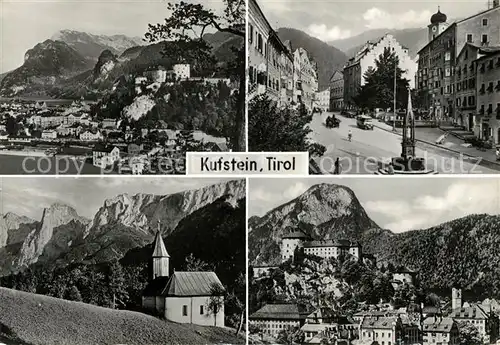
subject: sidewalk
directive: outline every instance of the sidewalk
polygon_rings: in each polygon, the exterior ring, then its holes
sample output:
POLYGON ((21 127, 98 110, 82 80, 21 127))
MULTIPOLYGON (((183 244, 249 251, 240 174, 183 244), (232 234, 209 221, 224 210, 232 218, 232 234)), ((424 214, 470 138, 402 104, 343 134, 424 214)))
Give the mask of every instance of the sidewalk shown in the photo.
MULTIPOLYGON (((436 140, 446 132, 438 128, 423 128, 416 128, 415 131, 416 140, 426 144, 456 153, 472 157, 479 157, 489 165, 493 165, 500 168, 500 162, 496 161, 495 149, 491 149, 486 151, 481 151, 474 147, 465 147, 460 145, 464 143, 464 141, 455 136, 451 135, 447 137, 442 145, 437 145, 436 140)), ((382 122, 373 121, 375 126, 383 130, 394 133, 392 130, 392 126, 382 122)), ((402 128, 396 128, 396 132, 398 135, 402 135, 402 128)))

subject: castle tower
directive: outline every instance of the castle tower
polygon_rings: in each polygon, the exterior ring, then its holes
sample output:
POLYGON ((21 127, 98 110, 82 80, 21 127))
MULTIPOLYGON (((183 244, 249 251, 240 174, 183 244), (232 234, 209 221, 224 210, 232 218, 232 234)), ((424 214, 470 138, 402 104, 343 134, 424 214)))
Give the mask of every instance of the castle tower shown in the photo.
POLYGON ((152 267, 153 275, 152 279, 159 277, 169 277, 169 259, 170 257, 166 249, 165 245, 161 236, 160 227, 160 221, 158 221, 158 230, 156 234, 153 246, 152 261, 152 267))
POLYGON ((463 307, 462 306, 462 293, 461 289, 455 288, 453 288, 452 291, 452 310, 463 307))
POLYGON ((431 16, 431 23, 428 27, 428 42, 431 42, 433 40, 440 34, 447 29, 449 25, 447 22, 447 16, 443 13, 441 12, 439 6, 438 8, 438 12, 431 16))

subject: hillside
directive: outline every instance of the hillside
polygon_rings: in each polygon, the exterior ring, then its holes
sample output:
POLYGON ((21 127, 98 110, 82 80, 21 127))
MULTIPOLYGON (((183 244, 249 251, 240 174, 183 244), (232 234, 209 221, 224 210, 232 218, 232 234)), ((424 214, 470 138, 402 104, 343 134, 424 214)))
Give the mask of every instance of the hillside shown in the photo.
POLYGON ((367 41, 375 42, 377 41, 386 34, 392 34, 398 42, 409 49, 411 58, 415 58, 419 50, 424 47, 428 39, 428 33, 427 28, 410 28, 408 29, 375 29, 366 31, 356 36, 345 39, 328 42, 331 46, 335 47, 346 53, 349 58, 355 55, 367 41))
POLYGON ((7 289, 0 287, 0 339, 5 338, 24 345, 46 345, 129 344, 143 344, 147 345, 162 344, 192 344, 223 343, 244 344, 244 339, 234 337, 234 330, 178 324, 160 320, 154 317, 135 312, 114 310, 78 302, 73 302, 45 296, 7 289))
MULTIPOLYGON (((23 66, 1 77, 0 84, 0 95, 7 96, 20 96, 41 95, 54 98, 79 99, 83 97, 87 99, 96 100, 107 94, 119 78, 131 75, 139 75, 149 69, 160 65, 169 70, 179 57, 163 54, 166 42, 151 44, 146 44, 139 38, 132 38, 122 35, 106 36, 68 30, 62 30, 54 35, 52 39, 39 44, 27 52, 23 66)), ((217 63, 208 65, 189 60, 192 66, 191 76, 211 76, 215 74, 226 77, 230 76, 232 72, 229 68, 236 58, 232 47, 241 48, 243 40, 235 36, 217 32, 205 35, 207 42, 213 46, 212 53, 217 63)))
POLYGON ((44 210, 42 219, 38 222, 16 216, 23 221, 13 222, 13 215, 5 216, 0 224, 0 239, 5 238, 4 244, 0 243, 0 276, 21 270, 34 263, 57 263, 63 265, 76 262, 98 263, 120 259, 130 249, 144 246, 152 242, 160 220, 163 232, 168 235, 176 228, 180 221, 192 213, 212 203, 224 195, 232 195, 235 201, 245 197, 245 180, 237 180, 209 186, 196 190, 192 190, 166 195, 139 194, 132 196, 124 194, 105 201, 91 221, 78 216, 77 211, 65 205, 56 204, 44 210), (8 227, 2 224, 11 224, 8 227))
POLYGON ((277 32, 279 37, 283 42, 288 40, 291 42, 293 50, 299 47, 304 48, 312 59, 318 64, 318 69, 319 89, 320 91, 328 87, 330 78, 334 71, 340 69, 341 71, 347 59, 346 54, 340 50, 316 38, 310 36, 300 30, 289 28, 280 28, 277 32))
POLYGON ((24 62, 22 66, 4 76, 0 83, 0 95, 5 97, 29 93, 34 94, 44 93, 45 89, 57 84, 60 80, 77 74, 91 67, 93 63, 80 54, 74 49, 62 41, 45 40, 26 52, 24 62))
POLYGON ((297 198, 272 210, 258 220, 255 216, 252 221, 252 230, 249 234, 249 261, 254 264, 272 264, 280 261, 279 244, 283 235, 287 233, 290 228, 299 228, 316 239, 338 239, 361 240, 364 231, 378 227, 367 215, 353 191, 346 187, 332 184, 320 184, 312 187, 297 198))
POLYGON ((466 290, 472 290, 479 296, 486 293, 498 298, 500 294, 498 283, 500 279, 500 256, 497 251, 500 244, 500 216, 482 215, 471 215, 426 229, 412 231, 388 237, 379 234, 369 242, 378 241, 377 245, 373 245, 369 248, 380 260, 404 265, 420 272, 420 279, 424 285, 432 289, 441 290, 447 290, 454 286, 459 286, 466 290))

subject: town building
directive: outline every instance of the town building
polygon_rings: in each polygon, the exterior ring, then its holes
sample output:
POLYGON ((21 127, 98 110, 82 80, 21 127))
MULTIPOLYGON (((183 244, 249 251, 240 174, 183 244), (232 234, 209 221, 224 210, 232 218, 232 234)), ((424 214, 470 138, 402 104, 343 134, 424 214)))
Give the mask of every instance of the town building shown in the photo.
POLYGON ((278 268, 278 266, 271 266, 266 265, 262 266, 254 266, 252 267, 253 273, 253 277, 256 278, 265 277, 270 275, 271 271, 278 268))
POLYGON ((310 240, 310 236, 307 235, 302 232, 298 231, 294 231, 282 237, 281 244, 281 257, 283 262, 293 258, 296 249, 302 247, 304 242, 310 240))
POLYGON ((173 66, 173 70, 177 79, 184 80, 190 79, 191 75, 190 73, 191 69, 191 68, 190 64, 174 64, 173 66))
POLYGON ((163 315, 167 320, 179 323, 196 324, 198 325, 224 327, 224 297, 214 295, 215 286, 219 286, 218 290, 223 291, 222 283, 214 272, 175 272, 170 273, 169 264, 170 257, 167 251, 159 230, 155 237, 151 259, 151 279, 142 294, 142 307, 147 311, 163 315), (220 309, 216 312, 209 307, 210 298, 218 298, 220 303, 220 309))
POLYGON ((248 22, 247 26, 248 38, 248 46, 247 50, 248 58, 249 88, 249 96, 260 95, 265 93, 267 88, 267 44, 272 28, 262 11, 256 0, 250 0, 248 3, 248 22))
POLYGON ((448 317, 444 318, 440 317, 429 317, 424 320, 422 328, 422 343, 425 345, 437 344, 448 345, 459 345, 459 331, 457 323, 452 318, 448 317))
POLYGON ((333 258, 337 259, 340 255, 341 256, 351 255, 358 260, 360 259, 361 255, 361 245, 358 243, 345 240, 336 241, 328 240, 314 240, 305 242, 302 245, 304 252, 304 254, 317 256, 325 259, 329 258, 333 258))
POLYGON ((335 70, 330 78, 329 85, 330 94, 329 111, 341 111, 344 106, 343 102, 344 96, 344 76, 342 71, 335 70))
POLYGON ((57 131, 55 130, 43 130, 41 136, 42 139, 53 140, 53 139, 57 139, 57 131))
MULTIPOLYGON (((475 62, 477 70, 477 121, 475 122, 474 133, 477 137, 484 141, 489 141, 494 145, 500 144, 500 45, 495 47, 481 47, 479 50, 479 57, 475 62)), ((500 12, 497 14, 500 16, 500 12)))
POLYGON ((493 343, 498 339, 499 333, 499 317, 489 308, 485 308, 480 304, 470 304, 468 305, 462 304, 462 290, 454 287, 452 290, 452 308, 451 312, 448 316, 452 318, 457 322, 461 323, 466 322, 475 326, 483 340, 488 343, 493 343))
POLYGON ((117 120, 115 119, 106 118, 102 120, 102 127, 105 128, 110 128, 114 129, 117 128, 117 120))
POLYGON ((294 51, 294 91, 295 95, 294 100, 295 103, 301 103, 305 105, 306 109, 312 110, 315 98, 315 94, 318 90, 318 83, 317 64, 310 59, 307 51, 303 48, 300 47, 294 51))
POLYGON ((358 325, 355 321, 348 317, 340 315, 335 311, 326 307, 320 307, 312 312, 306 317, 305 322, 301 329, 304 333, 305 339, 305 343, 311 344, 315 343, 320 344, 323 337, 331 338, 351 340, 358 337, 358 325))
POLYGON ((162 83, 166 82, 167 78, 167 71, 161 66, 158 67, 144 72, 144 76, 148 78, 151 82, 156 83, 162 83))
POLYGON ((494 0, 493 7, 451 24, 447 22, 447 16, 439 10, 431 18, 431 22, 428 28, 428 43, 418 53, 418 68, 416 80, 416 88, 423 92, 424 107, 429 110, 430 115, 439 122, 457 122, 458 114, 455 107, 455 83, 456 61, 465 44, 469 43, 483 47, 500 45, 500 37, 498 33, 500 29, 500 8, 498 0, 494 0))
POLYGON ((248 56, 249 92, 250 98, 261 94, 265 94, 271 99, 283 106, 290 103, 293 99, 293 56, 291 52, 291 46, 285 46, 266 18, 256 0, 250 0, 248 6, 249 6, 248 33, 248 56))
POLYGON ((392 273, 392 282, 391 282, 394 288, 396 289, 405 284, 407 284, 414 285, 416 273, 408 268, 402 267, 397 269, 392 273))
POLYGON ((93 156, 93 165, 101 168, 105 168, 112 165, 120 160, 120 149, 114 146, 110 146, 96 145, 92 152, 93 156))
POLYGON ((9 138, 9 134, 6 131, 0 130, 0 140, 7 140, 9 138))
POLYGON ((344 77, 344 103, 348 109, 352 109, 356 107, 355 100, 361 87, 365 84, 365 74, 369 68, 376 68, 375 62, 384 51, 388 49, 397 56, 399 62, 398 66, 403 72, 402 77, 408 79, 411 88, 413 88, 415 83, 415 76, 417 69, 417 63, 410 57, 408 48, 403 46, 390 34, 386 34, 377 43, 367 42, 355 56, 350 59, 345 66, 343 71, 344 77))
POLYGON ((329 88, 315 94, 315 106, 316 107, 320 109, 324 112, 328 111, 330 107, 330 92, 329 88))
POLYGON ((474 61, 479 57, 479 50, 480 46, 470 43, 466 43, 457 57, 455 67, 455 83, 454 87, 455 93, 456 123, 468 131, 479 132, 478 120, 476 112, 477 92, 477 82, 476 73, 477 69, 474 61))
POLYGON ((285 50, 282 52, 280 61, 281 67, 281 105, 287 105, 293 103, 294 82, 293 78, 294 74, 294 58, 292 53, 293 49, 290 41, 284 41, 285 50))
POLYGON ((401 319, 398 317, 365 317, 362 321, 360 325, 359 338, 361 343, 369 343, 376 342, 381 345, 394 345, 403 337, 403 327, 401 319))
POLYGON ((263 334, 274 337, 277 337, 281 331, 292 328, 298 328, 304 325, 306 317, 312 312, 310 306, 305 306, 294 304, 267 304, 251 315, 249 317, 249 324, 259 329, 263 334))
POLYGON ((87 130, 79 135, 79 139, 83 141, 96 141, 104 139, 100 131, 93 131, 87 130))

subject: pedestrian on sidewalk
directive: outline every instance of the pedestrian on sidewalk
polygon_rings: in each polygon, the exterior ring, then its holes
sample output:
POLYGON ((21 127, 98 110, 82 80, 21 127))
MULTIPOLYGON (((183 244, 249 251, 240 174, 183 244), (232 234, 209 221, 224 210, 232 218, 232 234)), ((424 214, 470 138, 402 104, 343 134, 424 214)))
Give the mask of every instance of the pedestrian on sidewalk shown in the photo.
POLYGON ((497 161, 500 160, 500 147, 496 147, 496 159, 497 161))
POLYGON ((394 169, 392 161, 391 164, 390 162, 387 170, 387 171, 389 175, 394 175, 394 169))
POLYGON ((341 169, 342 169, 340 161, 338 157, 337 158, 335 162, 334 174, 341 174, 341 169))

